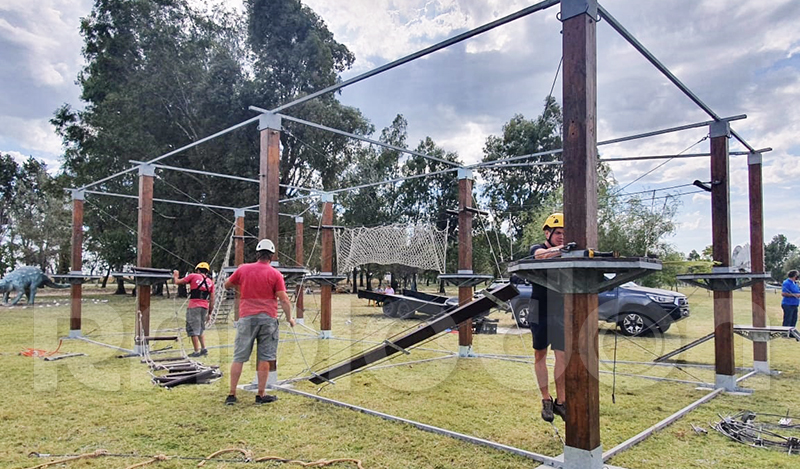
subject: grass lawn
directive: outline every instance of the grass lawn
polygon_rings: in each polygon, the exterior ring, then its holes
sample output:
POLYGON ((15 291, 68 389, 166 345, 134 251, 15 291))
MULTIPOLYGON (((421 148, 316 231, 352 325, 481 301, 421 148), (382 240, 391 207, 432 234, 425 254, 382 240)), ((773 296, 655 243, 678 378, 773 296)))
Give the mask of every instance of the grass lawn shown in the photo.
MULTIPOLYGON (((0 380, 0 466, 24 469, 50 460, 27 457, 32 452, 60 455, 92 452, 102 448, 114 454, 133 454, 137 457, 107 457, 66 463, 67 468, 125 468, 148 460, 147 456, 162 454, 174 457, 145 467, 196 468, 198 459, 224 448, 249 449, 256 458, 269 455, 306 461, 341 458, 358 458, 366 468, 530 468, 539 465, 534 461, 506 452, 475 445, 288 393, 278 392, 279 402, 256 407, 252 393, 240 392, 237 406, 223 406, 235 333, 231 325, 218 325, 205 333, 211 354, 200 361, 221 366, 225 376, 211 385, 187 385, 168 390, 151 385, 147 367, 136 358, 117 358, 121 351, 78 340, 64 340, 60 352, 81 352, 88 355, 50 362, 17 354, 28 347, 52 351, 69 331, 69 292, 46 290, 38 294, 36 307, 0 307, 0 361, 5 379, 0 380)), ((296 382, 294 389, 549 456, 560 455, 563 447, 553 427, 539 419, 540 399, 535 383, 529 334, 518 334, 509 314, 492 314, 509 333, 474 336, 475 358, 453 358, 458 348, 457 334, 445 334, 381 365, 337 380, 335 385, 317 386, 307 381, 296 382)), ((712 298, 706 291, 687 289, 692 315, 674 326, 662 337, 625 338, 603 323, 600 327, 600 420, 603 449, 610 449, 707 394, 689 382, 714 383, 714 369, 690 364, 713 364, 713 340, 675 357, 687 366, 654 366, 652 359, 713 331, 712 298), (616 342, 616 377, 612 374, 616 342), (643 379, 642 375, 669 380, 643 379)), ((669 467, 674 468, 799 468, 800 456, 735 443, 711 429, 710 422, 745 409, 760 413, 800 415, 800 342, 781 339, 770 342, 770 366, 783 372, 777 376, 758 375, 740 384, 755 391, 750 395, 720 395, 651 437, 607 462, 629 468, 669 467), (708 429, 708 434, 696 434, 690 424, 708 429)), ((319 371, 418 323, 385 319, 380 310, 350 294, 333 296, 333 340, 319 340, 299 325, 293 334, 284 322, 279 357, 279 379, 308 376, 308 369, 319 371)), ((133 349, 135 299, 87 286, 83 306, 83 332, 86 338, 120 348, 133 349)), ((185 305, 177 299, 152 298, 151 331, 163 336, 182 329, 185 305)), ((735 324, 750 324, 750 292, 734 292, 735 324)), ((734 341, 737 367, 752 367, 752 343, 736 335, 734 341)), ((318 330, 319 295, 306 295, 306 324, 318 330)), ((768 324, 781 325, 780 295, 767 293, 768 324)), ((205 465, 212 468, 256 467, 235 461, 239 456, 229 453, 205 465)), ((245 365, 243 383, 256 376, 253 360, 245 365)), ((257 467, 284 467, 280 462, 264 462, 257 467)), ((564 424, 557 418, 556 426, 563 437, 564 424)), ((345 462, 332 467, 356 467, 345 462)))

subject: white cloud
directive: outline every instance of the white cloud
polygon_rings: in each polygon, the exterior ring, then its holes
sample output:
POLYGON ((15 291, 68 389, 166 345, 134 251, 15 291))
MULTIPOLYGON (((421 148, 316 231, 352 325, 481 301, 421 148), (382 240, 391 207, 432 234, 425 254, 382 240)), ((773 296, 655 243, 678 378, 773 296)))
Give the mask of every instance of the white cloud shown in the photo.
POLYGON ((52 157, 61 153, 61 141, 53 131, 51 124, 45 119, 26 119, 4 116, 0 116, 0 128, 4 129, 0 135, 0 144, 9 147, 14 144, 21 150, 25 150, 37 153, 44 153, 52 157))

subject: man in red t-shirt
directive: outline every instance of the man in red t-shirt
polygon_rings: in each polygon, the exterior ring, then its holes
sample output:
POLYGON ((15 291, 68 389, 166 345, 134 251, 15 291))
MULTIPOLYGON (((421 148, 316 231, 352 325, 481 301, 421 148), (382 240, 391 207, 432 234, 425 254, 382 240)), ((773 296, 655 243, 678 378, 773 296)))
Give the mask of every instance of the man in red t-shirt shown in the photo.
POLYGON ((255 400, 257 404, 273 402, 278 398, 273 395, 264 395, 271 363, 275 363, 279 336, 278 311, 279 302, 290 325, 294 328, 295 322, 291 314, 291 303, 287 294, 283 275, 271 266, 271 261, 275 251, 274 243, 267 239, 261 239, 256 248, 256 262, 240 265, 232 275, 225 281, 225 288, 239 288, 239 317, 230 374, 230 392, 225 401, 225 405, 234 405, 237 400, 236 395, 237 387, 244 363, 249 360, 254 343, 258 341, 257 354, 257 369, 258 393, 255 400))
POLYGON ((207 356, 208 352, 205 346, 204 333, 206 321, 213 308, 214 294, 214 281, 208 276, 210 269, 209 263, 201 262, 195 267, 195 272, 181 279, 177 270, 173 270, 173 282, 177 285, 189 284, 190 293, 186 314, 186 328, 187 334, 192 340, 194 351, 189 357, 207 356))

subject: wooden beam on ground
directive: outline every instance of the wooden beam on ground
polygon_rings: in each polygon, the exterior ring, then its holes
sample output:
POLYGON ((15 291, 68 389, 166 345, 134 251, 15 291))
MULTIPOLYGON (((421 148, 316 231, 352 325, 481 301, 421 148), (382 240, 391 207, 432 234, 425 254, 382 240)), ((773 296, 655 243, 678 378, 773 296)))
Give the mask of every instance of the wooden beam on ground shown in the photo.
MULTIPOLYGON (((596 30, 597 0, 561 0, 563 59, 563 112, 564 140, 563 149, 565 242, 575 242, 578 249, 597 248, 597 147, 596 124, 596 30)), ((597 294, 565 294, 566 401, 569 410, 566 421, 565 467, 602 467, 602 459, 596 453, 602 454, 599 420, 599 392, 598 329, 597 294)))
MULTIPOLYGON (((458 174, 459 200, 458 223, 458 274, 472 274, 473 258, 472 240, 473 226, 473 213, 467 209, 472 207, 472 197, 473 179, 472 170, 466 169, 459 169, 458 174)), ((469 356, 473 340, 472 323, 471 319, 459 325, 459 356, 469 356)), ((458 290, 459 305, 464 305, 471 301, 473 296, 473 286, 460 286, 458 290)))
MULTIPOLYGON (((457 308, 408 333, 365 352, 353 358, 342 364, 316 374, 309 380, 316 384, 321 384, 357 370, 390 356, 408 349, 427 339, 454 327, 496 306, 493 300, 486 297, 481 297, 457 308)), ((506 301, 518 295, 516 288, 509 283, 492 291, 492 295, 502 301, 506 301)))
MULTIPOLYGON (((711 196, 713 260, 715 269, 722 272, 731 265, 729 179, 729 168, 728 141, 730 137, 729 122, 721 121, 711 125, 709 130, 711 159, 710 157, 712 187, 711 196)), ((735 376, 735 363, 733 343, 733 308, 731 291, 714 291, 715 358, 717 386, 731 390, 736 387, 735 376)))
MULTIPOLYGON (((762 153, 751 153, 748 158, 749 199, 751 272, 758 273, 764 272, 765 267, 764 250, 763 203, 762 170, 762 153)), ((752 325, 758 327, 766 327, 766 308, 765 285, 763 281, 757 281, 751 287, 752 325)), ((769 372, 768 355, 768 344, 764 342, 753 342, 753 351, 754 367, 756 371, 769 372)))

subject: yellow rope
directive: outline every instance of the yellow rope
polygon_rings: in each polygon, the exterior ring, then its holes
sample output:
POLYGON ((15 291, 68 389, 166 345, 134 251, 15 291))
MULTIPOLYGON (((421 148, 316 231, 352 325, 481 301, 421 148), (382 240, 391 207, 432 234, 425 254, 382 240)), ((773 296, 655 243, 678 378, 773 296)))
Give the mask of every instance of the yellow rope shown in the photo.
POLYGON ((166 461, 170 459, 169 457, 163 454, 159 454, 159 455, 154 456, 151 460, 133 465, 126 468, 127 469, 134 469, 148 465, 155 462, 166 461))
POLYGON ((343 462, 350 462, 355 463, 358 469, 363 469, 361 461, 356 459, 346 458, 327 460, 323 459, 311 462, 306 462, 298 460, 291 460, 275 456, 266 456, 254 460, 254 462, 275 461, 292 464, 298 464, 304 467, 320 467, 343 462))
POLYGON ((104 449, 98 449, 91 453, 87 453, 75 456, 70 457, 63 459, 41 464, 39 465, 28 468, 29 469, 40 469, 48 467, 54 465, 85 458, 94 458, 108 454, 108 451, 104 449))

